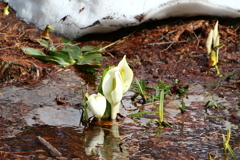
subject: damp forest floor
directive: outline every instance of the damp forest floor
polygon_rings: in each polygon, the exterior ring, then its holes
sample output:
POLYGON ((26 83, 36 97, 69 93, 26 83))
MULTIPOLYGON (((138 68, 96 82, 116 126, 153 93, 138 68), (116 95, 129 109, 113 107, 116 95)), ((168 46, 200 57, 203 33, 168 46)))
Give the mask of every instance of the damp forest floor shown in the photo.
MULTIPOLYGON (((113 33, 89 35, 76 40, 80 47, 90 45, 96 46, 101 45, 106 46, 118 40, 122 40, 103 51, 103 65, 117 65, 125 54, 128 62, 134 73, 134 79, 144 79, 148 86, 156 85, 159 80, 171 86, 171 96, 167 96, 164 102, 164 118, 172 127, 161 128, 155 123, 146 124, 150 119, 158 118, 157 114, 149 113, 142 116, 133 118, 129 115, 141 111, 155 111, 157 103, 142 104, 140 99, 137 103, 131 103, 131 96, 135 93, 129 92, 124 95, 120 110, 121 116, 114 122, 107 120, 99 122, 94 121, 86 126, 81 124, 82 90, 88 89, 89 93, 94 93, 99 82, 99 77, 105 68, 99 68, 98 72, 92 74, 84 72, 73 66, 65 68, 49 63, 44 63, 26 55, 21 51, 21 47, 29 47, 44 50, 35 40, 42 37, 42 31, 18 19, 12 9, 9 16, 2 15, 2 10, 7 5, 0 1, 0 120, 0 159, 145 159, 210 159, 233 159, 229 153, 224 151, 222 135, 226 135, 227 127, 231 125, 231 135, 230 144, 237 159, 240 159, 240 72, 240 19, 208 17, 174 18, 145 23, 139 26, 121 29, 113 33), (216 20, 219 20, 220 43, 224 43, 220 48, 218 66, 221 74, 217 76, 215 68, 208 67, 208 59, 205 47, 206 40, 210 29, 214 27, 216 20), (188 93, 176 97, 178 87, 188 85, 188 93), (186 112, 181 113, 176 104, 181 104, 181 99, 185 100, 186 112), (204 104, 209 100, 214 100, 219 107, 208 107, 204 104), (51 151, 48 144, 59 151, 51 151), (42 143, 41 138, 47 141, 42 143), (238 73, 231 77, 234 73, 238 73)), ((61 43, 59 36, 51 34, 50 36, 54 43, 61 43)))

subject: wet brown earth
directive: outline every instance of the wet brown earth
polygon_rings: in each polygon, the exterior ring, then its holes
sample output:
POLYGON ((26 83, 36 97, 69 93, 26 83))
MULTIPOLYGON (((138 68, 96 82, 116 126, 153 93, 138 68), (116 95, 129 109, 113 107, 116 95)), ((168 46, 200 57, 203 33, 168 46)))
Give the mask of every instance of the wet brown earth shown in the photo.
MULTIPOLYGON (((239 19, 209 17, 175 18, 146 23, 140 26, 122 29, 114 33, 89 35, 78 40, 79 46, 92 45, 99 45, 106 46, 120 39, 123 40, 102 52, 104 56, 103 65, 116 65, 125 54, 130 66, 133 70, 135 78, 139 79, 144 78, 148 86, 155 85, 160 80, 172 86, 172 96, 167 96, 164 105, 164 119, 173 126, 160 129, 156 123, 146 124, 151 119, 158 118, 157 114, 146 114, 141 117, 130 118, 130 114, 142 111, 155 111, 158 103, 141 104, 139 103, 133 104, 130 99, 133 93, 129 91, 122 100, 122 107, 120 113, 124 116, 113 122, 109 121, 93 122, 86 126, 81 125, 82 90, 86 89, 87 84, 90 93, 94 93, 103 69, 93 75, 81 72, 74 67, 62 68, 54 64, 42 62, 26 55, 21 51, 21 47, 31 47, 45 50, 37 43, 36 38, 42 38, 42 32, 31 25, 27 24, 16 18, 14 11, 10 9, 11 14, 7 16, 3 15, 2 10, 7 5, 0 1, 0 80, 1 84, 0 93, 0 159, 185 159, 209 159, 208 154, 214 159, 222 159, 227 158, 232 159, 230 154, 224 152, 222 134, 226 135, 227 125, 231 124, 231 135, 230 144, 236 156, 236 159, 240 159, 240 102, 239 73, 228 79, 233 72, 240 71, 240 36, 239 19), (218 18, 219 22, 220 43, 225 43, 220 49, 218 66, 220 70, 221 76, 217 75, 215 69, 208 67, 208 60, 205 47, 205 43, 209 32, 218 18), (180 97, 176 97, 176 88, 181 85, 189 85, 188 92, 180 97), (183 97, 186 104, 186 113, 181 113, 176 104, 180 104, 183 97), (220 107, 205 107, 206 102, 213 99, 220 107), (49 144, 58 151, 49 150, 49 144), (41 142, 41 138, 47 142, 41 142)), ((50 35, 54 43, 61 43, 58 36, 50 35)))

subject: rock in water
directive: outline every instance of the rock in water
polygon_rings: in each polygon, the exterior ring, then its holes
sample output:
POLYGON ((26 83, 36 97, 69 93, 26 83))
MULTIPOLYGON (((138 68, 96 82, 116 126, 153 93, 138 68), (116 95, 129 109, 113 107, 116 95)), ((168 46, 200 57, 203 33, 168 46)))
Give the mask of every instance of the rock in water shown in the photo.
POLYGON ((206 15, 237 18, 235 17, 240 17, 240 5, 239 0, 222 0, 224 1, 216 0, 1 0, 8 3, 16 12, 18 17, 19 17, 28 23, 34 24, 37 28, 44 29, 46 25, 49 25, 56 29, 55 33, 70 39, 75 39, 87 34, 94 33, 102 33, 114 31, 123 27, 134 26, 150 20, 155 20, 179 16, 187 16, 206 15))

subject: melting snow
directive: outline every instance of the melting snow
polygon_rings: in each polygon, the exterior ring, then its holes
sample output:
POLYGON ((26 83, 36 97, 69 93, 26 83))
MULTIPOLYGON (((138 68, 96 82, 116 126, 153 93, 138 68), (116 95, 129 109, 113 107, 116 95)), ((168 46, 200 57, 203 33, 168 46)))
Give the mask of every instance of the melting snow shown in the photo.
POLYGON ((229 0, 225 1, 213 0, 100 0, 27 0, 1 0, 8 3, 16 12, 18 17, 29 23, 35 24, 35 26, 43 30, 48 23, 50 25, 57 30, 54 32, 62 36, 68 37, 70 39, 75 39, 87 34, 94 33, 101 33, 114 31, 120 28, 137 25, 147 21, 179 16, 209 15, 231 17, 240 17, 240 5, 239 0, 229 0))

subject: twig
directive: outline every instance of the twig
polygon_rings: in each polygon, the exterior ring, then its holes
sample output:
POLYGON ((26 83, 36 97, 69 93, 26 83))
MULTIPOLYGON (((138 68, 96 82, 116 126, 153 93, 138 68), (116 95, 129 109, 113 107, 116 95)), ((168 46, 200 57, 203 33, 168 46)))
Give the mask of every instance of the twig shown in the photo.
POLYGON ((63 46, 66 45, 73 46, 77 46, 81 44, 81 43, 72 44, 68 43, 55 43, 57 44, 53 44, 53 46, 58 46, 56 47, 63 45, 63 46))
POLYGON ((15 47, 3 47, 5 48, 0 48, 0 50, 10 49, 13 48, 17 48, 15 47))
POLYGON ((47 147, 47 148, 53 156, 58 157, 63 155, 57 150, 57 149, 44 139, 42 137, 38 136, 37 137, 42 144, 46 147, 47 147))
POLYGON ((185 43, 189 41, 177 41, 179 42, 174 41, 168 41, 170 42, 165 42, 151 43, 146 45, 163 45, 168 44, 181 43, 185 43))
POLYGON ((1 27, 0 31, 3 30, 9 26, 9 23, 6 24, 8 25, 5 25, 2 29, 1 27))

